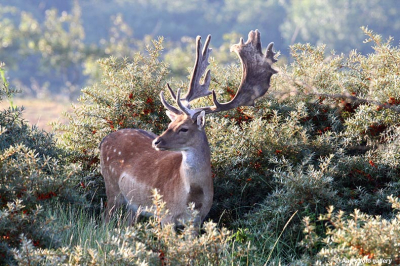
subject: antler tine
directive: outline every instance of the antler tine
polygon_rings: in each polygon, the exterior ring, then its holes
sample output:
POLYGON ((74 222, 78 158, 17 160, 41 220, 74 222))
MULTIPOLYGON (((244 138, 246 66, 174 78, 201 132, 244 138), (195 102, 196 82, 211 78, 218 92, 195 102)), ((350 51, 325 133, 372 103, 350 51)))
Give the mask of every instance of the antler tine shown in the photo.
POLYGON ((180 110, 171 105, 165 100, 163 91, 160 92, 160 97, 161 101, 165 108, 172 112, 176 114, 181 114, 185 113, 187 115, 191 117, 194 115, 194 110, 192 110, 184 105, 180 99, 181 89, 182 88, 178 88, 176 97, 171 88, 167 82, 167 87, 170 93, 172 98, 174 99, 180 110))
POLYGON ((278 72, 272 68, 272 64, 278 60, 274 59, 275 54, 272 50, 274 43, 270 43, 267 48, 265 57, 264 54, 263 56, 259 30, 250 31, 248 35, 248 39, 245 44, 241 37, 238 44, 232 45, 231 50, 239 56, 242 67, 242 76, 240 85, 234 98, 230 101, 226 103, 219 103, 216 98, 216 94, 213 90, 213 100, 214 106, 197 108, 192 111, 196 114, 204 110, 207 113, 211 113, 229 110, 241 106, 253 106, 255 100, 264 95, 268 90, 270 86, 270 80, 273 74, 278 72))
POLYGON ((266 58, 267 58, 273 62, 271 63, 274 63, 278 61, 274 58, 275 54, 272 49, 274 44, 272 41, 267 47, 266 52, 266 58))
POLYGON ((178 88, 177 93, 176 102, 178 106, 185 114, 190 116, 190 109, 184 106, 181 101, 180 98, 181 88, 178 88))
MULTIPOLYGON (((162 90, 160 93, 160 97, 161 101, 165 108, 172 112, 176 114, 181 114, 183 113, 171 105, 165 100, 164 96, 164 92, 162 90)), ((173 98, 175 99, 174 96, 173 98)), ((169 88, 169 85, 168 86, 169 88)), ((172 93, 173 95, 173 92, 172 93)))
POLYGON ((211 78, 210 75, 210 70, 207 70, 203 84, 200 84, 200 80, 207 68, 209 64, 208 60, 210 53, 212 49, 208 47, 211 39, 211 35, 208 35, 202 50, 201 37, 197 35, 196 42, 196 59, 190 81, 189 86, 187 93, 183 97, 182 101, 186 102, 185 105, 189 108, 189 104, 192 100, 210 95, 212 93, 208 90, 210 83, 211 78))
POLYGON ((167 85, 167 87, 171 96, 175 101, 176 99, 176 97, 174 92, 170 86, 168 82, 167 85))

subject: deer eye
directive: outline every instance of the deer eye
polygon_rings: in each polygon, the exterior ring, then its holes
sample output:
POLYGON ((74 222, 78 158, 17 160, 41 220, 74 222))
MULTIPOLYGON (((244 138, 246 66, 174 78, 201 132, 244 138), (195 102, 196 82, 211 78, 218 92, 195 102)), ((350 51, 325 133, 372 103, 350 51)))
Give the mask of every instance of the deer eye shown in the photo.
POLYGON ((180 128, 178 132, 178 133, 182 132, 186 132, 189 130, 186 128, 180 128))

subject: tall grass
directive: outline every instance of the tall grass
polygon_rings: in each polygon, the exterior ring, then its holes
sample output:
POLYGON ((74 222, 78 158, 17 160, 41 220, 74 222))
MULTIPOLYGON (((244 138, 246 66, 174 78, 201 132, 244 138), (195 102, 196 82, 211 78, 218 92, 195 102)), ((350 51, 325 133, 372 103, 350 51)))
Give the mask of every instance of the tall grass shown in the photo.
POLYGON ((236 261, 243 261, 242 265, 249 265, 249 242, 238 243, 225 228, 218 228, 216 224, 211 222, 206 222, 203 227, 203 232, 198 236, 192 232, 196 231, 194 223, 196 212, 193 205, 187 210, 191 215, 183 229, 175 230, 173 224, 161 226, 161 222, 167 211, 165 205, 160 196, 155 195, 153 216, 147 220, 128 226, 128 214, 122 210, 106 225, 98 214, 86 211, 84 205, 56 205, 47 211, 47 217, 51 217, 58 232, 53 238, 53 245, 46 249, 35 249, 30 240, 24 238, 19 250, 14 250, 17 262, 22 265, 35 260, 38 264, 57 265, 57 263, 72 265, 83 265, 87 263, 95 265, 229 265, 236 261))
POLYGON ((68 246, 72 247, 78 245, 85 249, 98 249, 106 253, 111 250, 103 250, 104 246, 101 246, 99 243, 106 241, 115 228, 120 227, 120 228, 128 226, 127 222, 127 218, 123 211, 124 210, 117 211, 113 219, 110 219, 110 223, 104 223, 99 215, 91 211, 86 210, 84 206, 78 205, 64 205, 58 204, 48 211, 48 216, 56 219, 57 225, 61 230, 55 237, 59 239, 61 246, 68 246))

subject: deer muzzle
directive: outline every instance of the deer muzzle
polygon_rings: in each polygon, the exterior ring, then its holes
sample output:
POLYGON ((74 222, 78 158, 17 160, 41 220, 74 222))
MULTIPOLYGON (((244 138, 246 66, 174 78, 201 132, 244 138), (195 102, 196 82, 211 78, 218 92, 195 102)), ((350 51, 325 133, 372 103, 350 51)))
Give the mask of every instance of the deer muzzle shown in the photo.
POLYGON ((162 151, 166 149, 162 147, 162 146, 164 142, 164 141, 161 137, 157 137, 157 138, 153 140, 152 145, 152 147, 158 151, 162 151))

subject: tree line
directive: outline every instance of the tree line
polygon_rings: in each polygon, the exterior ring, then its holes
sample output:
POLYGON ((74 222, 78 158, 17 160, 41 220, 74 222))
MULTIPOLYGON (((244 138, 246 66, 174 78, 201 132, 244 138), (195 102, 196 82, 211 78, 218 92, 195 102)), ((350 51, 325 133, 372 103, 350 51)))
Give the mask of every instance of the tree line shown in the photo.
POLYGON ((211 33, 213 38, 214 52, 212 56, 220 63, 227 63, 235 61, 235 56, 229 54, 229 44, 239 36, 244 37, 249 30, 257 28, 264 33, 262 37, 264 43, 273 41, 282 54, 281 59, 289 56, 290 51, 289 46, 297 43, 326 44, 328 52, 333 49, 337 52, 349 53, 352 48, 366 54, 373 51, 370 46, 362 44, 363 33, 359 28, 364 25, 384 36, 400 36, 400 8, 395 0, 380 1, 346 0, 333 1, 327 0, 310 0, 306 1, 284 0, 240 0, 193 0, 189 1, 179 0, 173 1, 115 0, 55 1, 47 0, 33 1, 16 0, 12 2, 0 0, 0 58, 6 64, 10 81, 17 87, 24 89, 26 96, 40 97, 51 94, 66 94, 72 100, 76 98, 82 88, 99 79, 100 69, 96 63, 97 59, 111 56, 122 57, 132 57, 135 52, 144 50, 151 40, 159 36, 165 36, 163 58, 171 67, 171 76, 184 77, 188 74, 187 69, 191 64, 192 39, 199 35, 204 37, 211 33))

